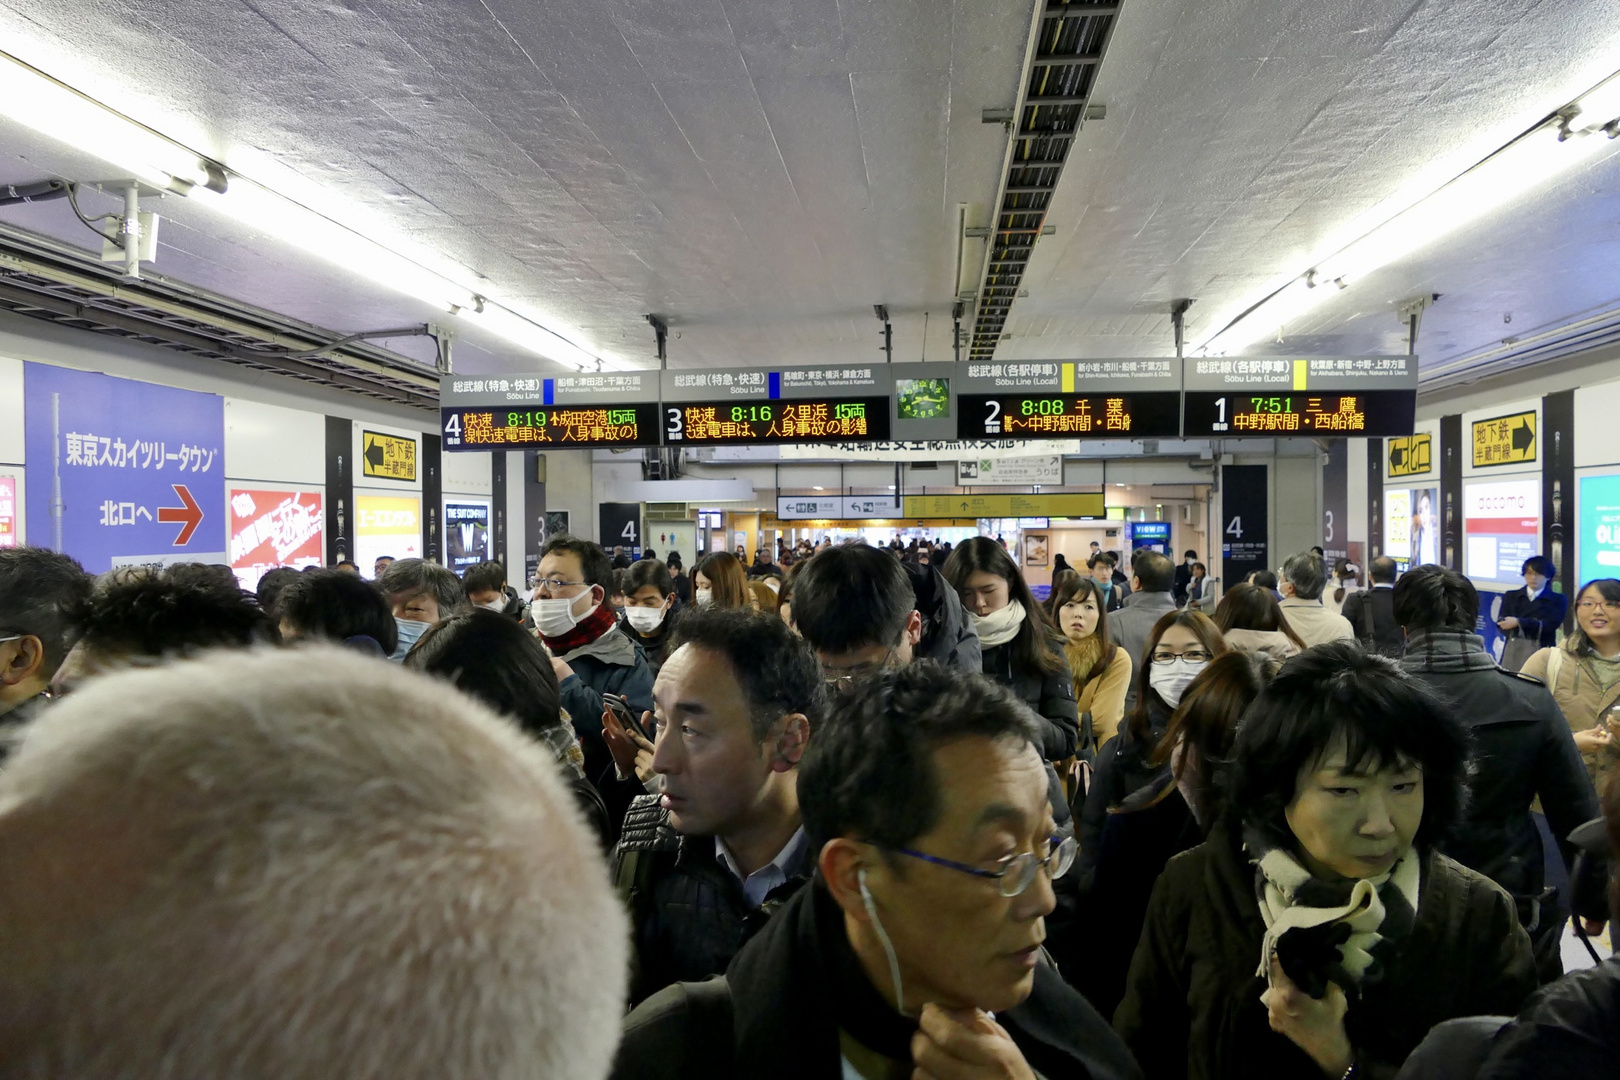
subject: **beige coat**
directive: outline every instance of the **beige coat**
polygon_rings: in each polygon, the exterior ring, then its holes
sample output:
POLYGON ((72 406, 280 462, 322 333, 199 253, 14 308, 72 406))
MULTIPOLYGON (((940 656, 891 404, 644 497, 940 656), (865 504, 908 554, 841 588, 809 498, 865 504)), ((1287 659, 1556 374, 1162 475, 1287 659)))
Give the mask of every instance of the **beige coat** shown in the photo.
POLYGON ((1343 616, 1325 608, 1321 601, 1290 597, 1282 600, 1279 605, 1288 624, 1301 639, 1310 647, 1341 640, 1355 641, 1355 631, 1343 616))
POLYGON ((1123 718, 1125 696, 1132 677, 1132 661, 1125 648, 1116 648, 1114 659, 1107 669, 1087 680, 1083 685, 1076 680, 1077 707, 1080 714, 1091 713, 1094 733, 1098 747, 1116 734, 1123 718))
MULTIPOLYGON (((1556 682, 1548 687, 1574 732, 1592 729, 1602 722, 1604 713, 1620 700, 1620 682, 1605 693, 1592 670, 1592 662, 1581 658, 1562 645, 1556 648, 1563 653, 1556 682)), ((1608 778, 1620 770, 1620 745, 1612 744, 1606 748, 1581 755, 1600 797, 1608 778)), ((1545 648, 1534 653, 1519 672, 1550 684, 1548 673, 1554 648, 1545 648)))
POLYGON ((1267 654, 1279 661, 1284 661, 1300 653, 1300 648, 1281 631, 1261 631, 1249 629, 1235 628, 1225 631, 1224 635, 1227 645, 1233 649, 1247 652, 1267 654))

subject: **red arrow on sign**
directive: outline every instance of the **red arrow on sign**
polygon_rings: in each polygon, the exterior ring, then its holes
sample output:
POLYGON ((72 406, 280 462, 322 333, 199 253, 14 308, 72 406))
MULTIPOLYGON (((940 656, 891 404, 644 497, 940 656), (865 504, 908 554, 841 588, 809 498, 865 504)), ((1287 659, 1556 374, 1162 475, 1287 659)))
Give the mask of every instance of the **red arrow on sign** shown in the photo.
POLYGON ((157 518, 160 523, 181 523, 182 527, 172 546, 184 546, 191 538, 204 517, 204 513, 185 485, 175 484, 171 487, 184 506, 159 508, 157 512, 157 518))

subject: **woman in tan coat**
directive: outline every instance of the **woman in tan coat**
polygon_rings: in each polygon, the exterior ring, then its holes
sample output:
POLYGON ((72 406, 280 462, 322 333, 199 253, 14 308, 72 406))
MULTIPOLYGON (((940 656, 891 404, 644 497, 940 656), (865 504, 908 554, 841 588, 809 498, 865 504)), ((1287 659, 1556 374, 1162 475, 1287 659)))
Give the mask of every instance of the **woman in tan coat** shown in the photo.
POLYGON ((1088 716, 1094 737, 1093 746, 1100 746, 1116 733, 1122 721, 1126 692, 1131 680, 1132 664, 1129 654, 1110 639, 1107 624, 1107 598, 1099 584, 1091 577, 1069 576, 1054 589, 1046 607, 1053 621, 1066 636, 1065 652, 1073 673, 1074 691, 1081 720, 1082 742, 1088 716))
POLYGON ((1620 770, 1620 662, 1620 579, 1596 579, 1583 586, 1574 603, 1577 627, 1560 646, 1542 649, 1531 656, 1520 672, 1546 682, 1574 733, 1574 739, 1601 798, 1608 778, 1620 770))

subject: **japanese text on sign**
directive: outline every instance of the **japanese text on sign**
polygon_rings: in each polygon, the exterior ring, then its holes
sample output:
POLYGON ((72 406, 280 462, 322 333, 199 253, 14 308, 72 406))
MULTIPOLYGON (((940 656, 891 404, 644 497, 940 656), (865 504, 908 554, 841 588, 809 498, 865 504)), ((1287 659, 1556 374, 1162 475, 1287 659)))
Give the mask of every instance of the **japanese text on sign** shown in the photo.
POLYGON ((1432 466, 1432 437, 1428 434, 1421 434, 1403 438, 1391 438, 1388 443, 1388 477, 1395 478, 1420 475, 1428 472, 1432 466))
POLYGON ((1366 415, 1355 396, 1342 397, 1260 398, 1238 399, 1239 409, 1232 417, 1232 431, 1245 433, 1326 432, 1361 432, 1366 430, 1366 415))
POLYGON ((120 437, 103 436, 89 433, 65 433, 65 465, 86 467, 105 466, 156 470, 162 470, 171 465, 181 472, 205 472, 210 469, 217 454, 217 448, 207 448, 181 443, 175 447, 163 442, 134 441, 127 443, 120 437))
POLYGON ((368 431, 363 431, 362 463, 364 476, 414 482, 416 478, 416 460, 417 444, 415 439, 368 431))
POLYGON ((1536 461, 1536 411, 1531 411, 1477 421, 1472 424, 1473 464, 1475 468, 1494 467, 1536 461))
POLYGON ((514 412, 469 411, 462 415, 462 438, 466 445, 495 447, 531 443, 635 443, 641 434, 635 408, 557 408, 514 412))
POLYGON ((739 405, 707 403, 667 407, 666 439, 672 442, 781 442, 880 438, 888 437, 887 399, 768 400, 739 405))

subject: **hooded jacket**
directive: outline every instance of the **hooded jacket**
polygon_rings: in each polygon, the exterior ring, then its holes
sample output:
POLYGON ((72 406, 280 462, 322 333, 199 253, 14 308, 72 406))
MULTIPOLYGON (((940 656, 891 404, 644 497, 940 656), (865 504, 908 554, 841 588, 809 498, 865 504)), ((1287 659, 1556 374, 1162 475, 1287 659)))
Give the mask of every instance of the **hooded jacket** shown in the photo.
POLYGON ((922 638, 914 652, 915 658, 932 660, 952 669, 976 674, 982 672, 982 656, 980 643, 958 594, 951 589, 937 569, 913 563, 902 563, 914 591, 916 609, 923 619, 922 638))
POLYGON ((653 674, 640 647, 615 624, 595 640, 556 657, 569 665, 574 672, 559 685, 561 707, 566 709, 581 739, 586 758, 586 776, 598 776, 611 767, 611 757, 603 740, 601 719, 604 693, 613 693, 624 697, 636 716, 653 709, 653 674))

